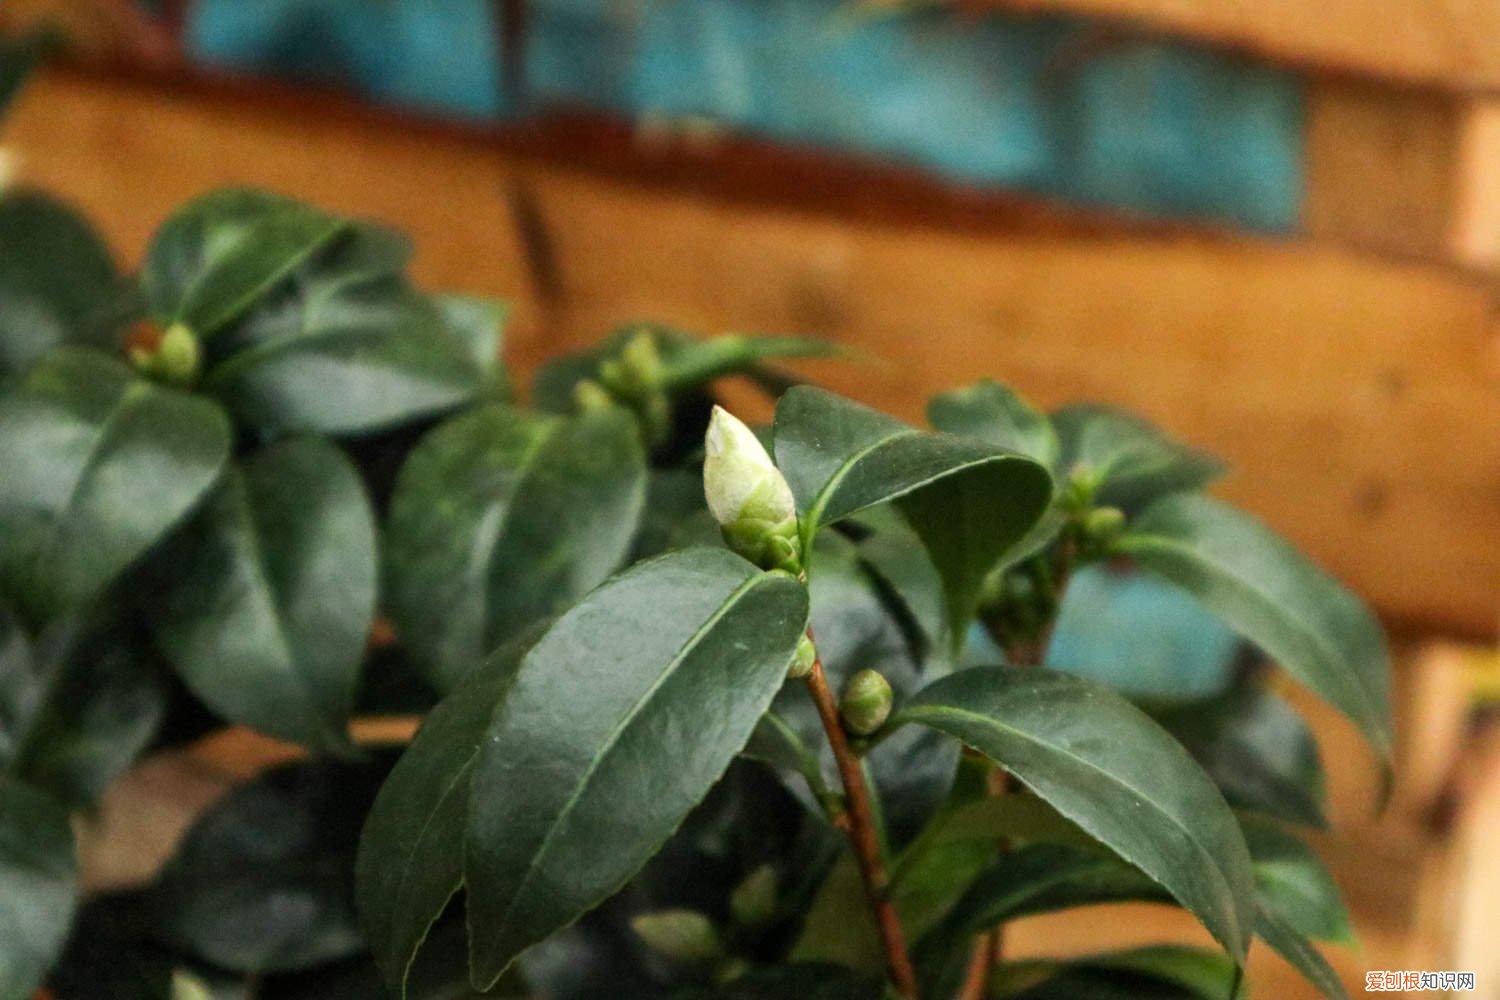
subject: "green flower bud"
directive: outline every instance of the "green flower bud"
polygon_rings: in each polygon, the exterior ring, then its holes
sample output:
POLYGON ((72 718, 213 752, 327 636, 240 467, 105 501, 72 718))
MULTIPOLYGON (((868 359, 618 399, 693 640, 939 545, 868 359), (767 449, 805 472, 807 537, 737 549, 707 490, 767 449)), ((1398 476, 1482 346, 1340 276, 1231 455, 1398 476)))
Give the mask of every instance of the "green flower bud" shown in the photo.
POLYGON ((1091 539, 1102 542, 1108 542, 1117 536, 1124 528, 1126 521, 1123 511, 1114 507, 1102 507, 1090 511, 1086 517, 1083 525, 1085 532, 1091 539))
POLYGON ((745 878, 731 893, 730 902, 731 913, 739 924, 746 927, 760 926, 770 921, 775 915, 777 903, 777 875, 772 865, 762 865, 745 878))
POLYGON ((626 341, 616 356, 602 362, 599 367, 599 379, 617 394, 627 397, 646 396, 659 387, 663 374, 663 365, 656 339, 649 330, 640 330, 626 341))
POLYGON ((615 406, 615 400, 600 383, 592 379, 582 379, 573 386, 572 397, 575 409, 582 413, 602 412, 615 406))
POLYGON ((794 500, 788 484, 753 431, 730 413, 715 406, 705 440, 704 486, 706 500, 730 547, 763 568, 799 573, 801 566, 801 546, 794 500))
POLYGON ((1063 486, 1062 494, 1059 501, 1066 511, 1081 511, 1090 506, 1096 493, 1103 483, 1102 479, 1097 472, 1088 465, 1081 463, 1073 467, 1063 486))
POLYGON ((198 339, 191 329, 180 322, 170 327, 154 347, 135 345, 128 348, 127 355, 130 362, 137 370, 148 376, 175 385, 189 385, 195 382, 201 370, 202 354, 198 339))
POLYGON ((708 918, 700 912, 683 909, 674 909, 639 915, 631 919, 631 928, 639 939, 654 951, 671 960, 688 963, 700 963, 715 960, 723 955, 723 947, 718 933, 708 918))
POLYGON ((799 640, 792 662, 788 669, 787 677, 793 679, 799 679, 805 677, 810 673, 817 658, 817 654, 813 641, 804 633, 799 640))
POLYGON ((878 731, 889 717, 893 702, 893 692, 888 682, 878 671, 865 669, 850 677, 844 688, 840 703, 840 710, 846 730, 857 736, 869 736, 878 731))
POLYGON ((173 971, 170 986, 170 994, 171 1000, 212 1000, 213 994, 200 978, 187 970, 179 968, 173 971))

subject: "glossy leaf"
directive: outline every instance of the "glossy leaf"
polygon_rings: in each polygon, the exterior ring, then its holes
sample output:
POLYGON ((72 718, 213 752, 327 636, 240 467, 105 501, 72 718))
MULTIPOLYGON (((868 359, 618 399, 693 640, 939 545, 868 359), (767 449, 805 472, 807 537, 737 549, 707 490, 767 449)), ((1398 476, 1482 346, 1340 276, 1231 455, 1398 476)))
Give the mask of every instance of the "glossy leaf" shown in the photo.
POLYGON ((1347 994, 1336 972, 1306 937, 1273 912, 1262 910, 1256 919, 1255 934, 1301 973, 1305 979, 1331 1000, 1347 1000, 1347 994))
POLYGON ((377 576, 374 519, 356 470, 339 449, 316 438, 299 438, 268 448, 234 469, 204 509, 153 567, 164 580, 154 623, 161 646, 194 693, 223 716, 279 737, 328 750, 347 748, 345 729, 375 608, 377 576))
POLYGON ((0 377, 20 372, 57 346, 68 344, 103 344, 107 337, 114 298, 118 294, 119 278, 109 250, 89 225, 67 206, 43 194, 27 191, 0 194, 0 341, 0 377))
POLYGON ((1038 669, 971 668, 941 679, 921 692, 895 716, 895 724, 915 722, 946 732, 996 760, 1067 818, 1165 886, 1182 905, 1194 913, 1236 959, 1244 959, 1253 911, 1252 878, 1247 850, 1235 819, 1213 785, 1175 740, 1113 692, 1065 675, 1038 669))
POLYGON ((1080 404, 1062 408, 1051 415, 1061 446, 1057 469, 1061 478, 1084 466, 1101 485, 1094 498, 1099 505, 1117 506, 1130 512, 1158 497, 1177 492, 1201 489, 1224 473, 1226 467, 1219 459, 1173 440, 1154 425, 1130 413, 1107 406, 1080 404))
POLYGON ((763 573, 724 550, 698 549, 674 553, 640 565, 603 586, 566 613, 529 652, 484 738, 472 774, 465 854, 469 920, 472 930, 471 973, 476 985, 487 986, 525 949, 597 905, 643 865, 744 746, 781 683, 807 621, 807 591, 789 576, 763 573))
POLYGON ((37 364, 0 403, 0 524, 0 591, 31 621, 53 617, 98 595, 195 506, 219 476, 230 447, 228 422, 213 403, 136 380, 122 364, 81 350, 63 350, 37 364))
POLYGON ((164 942, 222 968, 239 972, 266 973, 305 969, 358 954, 365 948, 353 907, 354 863, 360 828, 384 774, 379 766, 307 761, 272 769, 227 794, 194 824, 149 891, 147 902, 154 934, 164 942))
POLYGON ((339 435, 369 433, 437 414, 474 400, 486 390, 488 368, 477 364, 473 338, 454 331, 437 304, 413 290, 401 273, 408 250, 403 241, 377 227, 361 224, 349 229, 303 262, 236 323, 208 342, 210 364, 202 386, 219 397, 240 419, 267 434, 308 431, 339 435))
POLYGON ((1298 933, 1311 938, 1346 943, 1353 941, 1354 935, 1338 888, 1327 868, 1307 843, 1268 820, 1251 816, 1241 816, 1241 824, 1252 859, 1259 906, 1262 913, 1269 913, 1298 933))
POLYGON ((387 983, 404 998, 419 947, 463 881, 463 840, 468 807, 470 773, 484 733, 530 642, 520 638, 499 650, 428 715, 410 746, 396 764, 370 810, 359 847, 356 884, 360 922, 387 983))
POLYGON ((538 620, 561 611, 616 570, 628 555, 643 509, 646 485, 645 459, 633 420, 621 409, 564 419, 534 416, 500 404, 464 414, 428 435, 411 454, 398 479, 387 531, 386 600, 398 634, 436 687, 449 690, 491 650, 538 620))
POLYGON ((795 963, 789 965, 756 970, 720 986, 672 994, 671 1000, 790 1000, 878 1000, 882 995, 880 982, 836 965, 812 963, 795 963))
POLYGON ((244 189, 227 189, 210 193, 184 206, 160 228, 149 249, 141 278, 149 310, 162 329, 181 322, 199 336, 210 335, 237 319, 344 229, 345 222, 294 200, 266 192, 244 189))
POLYGON ((106 613, 59 621, 30 643, 12 617, 0 612, 0 770, 12 773, 71 807, 94 807, 112 780, 125 770, 149 743, 165 716, 168 695, 165 670, 137 627, 110 608, 106 613))
POLYGON ((1218 696, 1173 706, 1154 712, 1154 717, 1183 744, 1216 783, 1231 806, 1265 813, 1289 821, 1321 828, 1325 825, 1326 782, 1316 740, 1308 725, 1292 707, 1261 684, 1250 680, 1218 696))
POLYGON ((63 948, 76 905, 78 873, 69 818, 64 808, 49 796, 12 778, 0 776, 0 998, 19 1000, 29 996, 63 948))
POLYGON ((967 387, 939 394, 928 405, 928 419, 937 430, 961 436, 975 438, 1031 458, 1050 468, 1056 467, 1061 446, 1050 418, 1008 387, 985 378, 967 387))
POLYGON ((778 403, 775 427, 775 459, 797 498, 807 552, 818 529, 882 502, 897 500, 942 575, 952 634, 961 638, 974 612, 983 580, 1006 552, 1039 520, 1050 500, 1053 485, 1045 468, 1030 459, 977 440, 919 431, 872 409, 812 387, 794 387, 778 403))
POLYGON ((1388 757, 1392 746, 1389 655, 1377 621, 1355 596, 1255 519, 1218 501, 1203 496, 1183 495, 1160 500, 1135 519, 1117 547, 1144 568, 1182 587, 1243 636, 1354 721, 1377 750, 1388 757))
MULTIPOLYGON (((1049 1000, 1061 996, 1073 1000, 1228 1000, 1238 971, 1223 954, 1181 946, 1163 945, 1090 955, 1063 961, 1035 960, 1009 963, 992 976, 990 996, 1007 1000, 1049 1000)), ((1235 997, 1246 996, 1242 989, 1235 997)))

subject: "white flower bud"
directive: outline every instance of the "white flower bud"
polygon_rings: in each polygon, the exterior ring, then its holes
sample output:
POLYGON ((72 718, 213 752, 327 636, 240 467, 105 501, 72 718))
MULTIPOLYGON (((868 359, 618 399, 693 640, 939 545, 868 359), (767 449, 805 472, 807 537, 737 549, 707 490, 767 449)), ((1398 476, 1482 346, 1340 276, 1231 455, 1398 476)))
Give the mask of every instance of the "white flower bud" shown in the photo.
POLYGON ((795 518, 795 503, 789 486, 752 430, 737 418, 721 407, 715 405, 705 440, 706 457, 704 467, 705 494, 709 508, 720 525, 726 527, 746 519, 778 524, 795 518))

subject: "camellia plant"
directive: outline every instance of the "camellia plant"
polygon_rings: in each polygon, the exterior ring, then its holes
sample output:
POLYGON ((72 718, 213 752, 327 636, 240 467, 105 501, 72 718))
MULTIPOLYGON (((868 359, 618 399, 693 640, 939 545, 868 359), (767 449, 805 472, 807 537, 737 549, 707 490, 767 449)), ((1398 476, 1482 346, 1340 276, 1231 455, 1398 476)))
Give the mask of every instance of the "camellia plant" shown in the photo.
POLYGON ((207 194, 165 221, 137 276, 124 276, 82 219, 49 197, 10 190, 0 204, 0 1000, 130 998, 857 998, 1233 997, 1256 939, 1283 955, 1328 996, 1344 993, 1312 942, 1351 937, 1337 888, 1297 831, 1324 825, 1322 774, 1310 730, 1275 692, 1265 663, 1249 658, 1206 695, 1128 700, 1130 659, 1114 686, 1070 672, 1054 641, 1070 581, 1103 570, 1173 587, 1355 722, 1383 757, 1391 747, 1387 655, 1376 622, 1351 594, 1250 517, 1202 493, 1222 466, 1125 413, 1088 405, 1045 413, 991 380, 935 397, 924 430, 767 368, 775 358, 830 353, 817 340, 733 335, 706 339, 644 323, 542 367, 521 404, 500 361, 503 308, 486 300, 420 293, 405 276, 409 248, 388 230, 263 192, 207 194), (236 723, 305 748, 211 806, 149 885, 81 897, 72 833, 131 762, 236 723), (1157 947, 1044 960, 1007 954, 1004 925, 1033 914, 1124 900, 1180 906, 1201 921, 1220 948, 1157 947), (714 382, 744 375, 777 398, 773 427, 758 433, 712 402, 714 382), (372 742, 353 721, 374 716, 422 719, 409 745, 372 742))

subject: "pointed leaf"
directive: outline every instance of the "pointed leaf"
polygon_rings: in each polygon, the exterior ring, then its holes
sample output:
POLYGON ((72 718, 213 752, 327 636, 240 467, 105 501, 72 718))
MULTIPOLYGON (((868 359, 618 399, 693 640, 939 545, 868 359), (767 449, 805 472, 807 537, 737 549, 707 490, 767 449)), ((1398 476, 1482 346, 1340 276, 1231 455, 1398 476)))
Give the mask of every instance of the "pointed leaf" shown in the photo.
POLYGON ((961 436, 976 438, 1031 458, 1050 468, 1056 466, 1061 448, 1050 418, 1008 387, 985 378, 967 387, 938 395, 928 405, 928 419, 937 430, 961 436))
POLYGON ((559 612, 607 577, 627 556, 643 508, 646 484, 645 459, 634 422, 622 409, 563 419, 536 416, 499 404, 467 413, 439 427, 414 449, 399 475, 387 532, 387 604, 396 629, 434 685, 446 691, 496 647, 536 621, 559 612))
POLYGON ((1392 745, 1389 655, 1378 623, 1358 598, 1255 519, 1219 501, 1196 495, 1179 495, 1158 501, 1133 521, 1117 549, 1134 557, 1139 565, 1187 590, 1231 627, 1354 721, 1376 749, 1388 758, 1392 745))
POLYGON ((871 506, 897 499, 943 578, 953 640, 962 638, 976 607, 982 582, 1004 554, 1040 519, 1051 498, 1052 482, 1044 467, 1032 460, 978 440, 922 432, 876 411, 813 387, 796 387, 778 403, 775 427, 776 462, 791 486, 801 512, 805 552, 811 552, 811 542, 818 529, 871 506))
POLYGON ((1256 919, 1255 934, 1301 973, 1305 979, 1332 1000, 1347 1000, 1347 994, 1336 972, 1308 939, 1275 913, 1263 910, 1256 919))
POLYGON ((1175 441, 1152 424, 1130 413, 1107 406, 1079 404, 1059 409, 1052 418, 1062 449, 1056 466, 1060 479, 1085 466, 1101 483, 1095 497, 1096 503, 1134 510, 1156 498, 1176 492, 1200 489, 1221 476, 1226 468, 1218 458, 1175 441))
POLYGON ((691 989, 671 995, 671 1000, 803 1000, 878 1000, 883 994, 878 980, 861 976, 848 969, 833 964, 795 963, 788 965, 754 970, 728 983, 711 988, 691 989))
POLYGON ((19 372, 56 347, 66 344, 103 344, 108 338, 110 309, 120 281, 108 249, 86 221, 62 203, 37 192, 0 193, 0 339, 0 377, 19 372))
MULTIPOLYGON (((1062 996, 1072 1000, 1228 1000, 1238 971, 1223 954, 1195 948, 1165 945, 1088 955, 1064 961, 1036 961, 1007 963, 991 979, 991 997, 1002 1000, 1047 1000, 1062 996)), ((1234 997, 1245 997, 1243 988, 1234 997)))
POLYGON ((1289 821, 1319 828, 1326 826, 1325 812, 1326 794, 1324 772, 1316 740, 1308 725, 1292 707, 1261 684, 1250 681, 1212 698, 1182 703, 1152 713, 1159 723, 1177 738, 1217 784, 1231 806, 1261 812, 1289 821))
POLYGON ((163 329, 175 323, 183 323, 200 336, 210 335, 239 317, 344 228, 344 221, 283 196, 247 189, 227 189, 208 194, 186 205, 161 227, 149 248, 141 279, 150 312, 163 329))
POLYGON ((477 363, 472 339, 455 332, 435 301, 417 293, 401 274, 406 252, 405 242, 378 227, 361 224, 351 228, 307 259, 238 321, 207 344, 211 364, 202 384, 246 422, 270 434, 302 430, 342 435, 373 432, 451 409, 476 399, 486 389, 488 368, 477 363))
POLYGON ((469 779, 475 757, 495 709, 535 635, 507 644, 476 670, 427 716, 411 745, 401 757, 379 793, 365 823, 357 857, 356 896, 360 920, 387 984, 403 998, 417 954, 433 925, 463 883, 463 837, 468 809, 469 779))
POLYGON ((1252 879, 1248 854, 1237 823, 1217 790, 1176 741, 1138 710, 1108 690, 1060 673, 1036 669, 972 668, 941 679, 922 691, 895 716, 896 724, 915 722, 944 731, 996 760, 1069 819, 1163 885, 1186 908, 1193 912, 1238 961, 1245 955, 1253 910, 1252 879))
POLYGON ((807 620, 807 590, 788 575, 759 573, 749 563, 723 550, 695 548, 648 561, 607 583, 566 613, 529 652, 486 733, 471 778, 465 863, 474 983, 486 987, 525 949, 598 904, 641 867, 706 792, 746 742, 781 684, 807 620))
POLYGON ((0 591, 31 621, 51 617, 94 598, 196 505, 219 475, 230 448, 229 427, 221 411, 212 403, 135 379, 124 365, 82 350, 64 349, 37 364, 0 403, 0 521, 0 591))
POLYGON ((74 854, 73 837, 66 810, 50 797, 12 778, 0 775, 0 997, 18 1000, 31 995, 63 948, 76 905, 78 872, 74 854))
POLYGON ((1260 910, 1274 915, 1296 932, 1311 938, 1346 943, 1353 941, 1353 932, 1338 888, 1331 874, 1313 849, 1300 838, 1264 818, 1241 815, 1241 823, 1251 855, 1260 910))
POLYGON ((276 736, 332 751, 348 747, 345 730, 375 606, 377 574, 373 513, 354 466, 338 448, 317 438, 300 438, 267 449, 233 470, 206 507, 152 566, 165 579, 154 623, 160 644, 190 688, 211 707, 228 718, 276 736))

